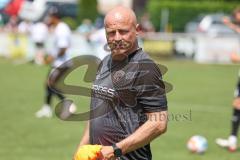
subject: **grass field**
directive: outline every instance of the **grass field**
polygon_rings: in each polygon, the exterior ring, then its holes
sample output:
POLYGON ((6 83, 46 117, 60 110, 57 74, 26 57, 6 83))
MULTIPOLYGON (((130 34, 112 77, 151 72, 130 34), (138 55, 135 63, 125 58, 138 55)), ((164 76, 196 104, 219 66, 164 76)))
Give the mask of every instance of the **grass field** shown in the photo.
MULTIPOLYGON (((168 132, 164 135, 155 140, 152 144, 153 158, 155 160, 239 160, 240 154, 240 149, 235 153, 231 153, 216 146, 214 142, 216 137, 224 137, 228 136, 230 128, 231 108, 231 102, 237 77, 238 66, 234 65, 202 65, 187 61, 167 60, 169 61, 160 61, 169 69, 163 78, 175 87, 168 95, 169 107, 169 112, 173 115, 188 115, 188 118, 180 120, 176 117, 170 120, 169 125, 168 132), (200 134, 206 137, 209 143, 209 148, 204 155, 195 155, 188 152, 186 148, 186 142, 191 135, 200 134)), ((40 108, 43 102, 43 84, 48 68, 46 67, 41 67, 30 64, 13 65, 9 60, 0 59, 0 105, 1 109, 0 114, 0 160, 70 160, 80 139, 83 130, 84 122, 65 122, 60 120, 55 117, 51 119, 38 119, 34 117, 34 113, 40 108)), ((80 112, 87 110, 88 102, 87 98, 72 96, 79 108, 80 112)), ((81 76, 84 70, 78 69, 70 76, 69 81, 77 85, 82 83, 81 76)))

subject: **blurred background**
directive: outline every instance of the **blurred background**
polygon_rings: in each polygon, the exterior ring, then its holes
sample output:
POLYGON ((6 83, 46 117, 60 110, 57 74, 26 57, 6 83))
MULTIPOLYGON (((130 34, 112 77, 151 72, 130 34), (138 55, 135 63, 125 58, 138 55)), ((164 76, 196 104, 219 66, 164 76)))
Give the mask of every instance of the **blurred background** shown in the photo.
MULTIPOLYGON (((0 159, 9 160, 33 160, 37 159, 66 160, 71 158, 80 140, 85 122, 65 122, 60 120, 56 116, 50 119, 37 119, 34 115, 43 102, 44 92, 44 83, 49 67, 43 61, 44 57, 50 53, 53 48, 51 27, 42 41, 45 45, 44 49, 40 50, 35 46, 36 38, 42 33, 36 24, 47 22, 49 8, 55 7, 60 11, 62 20, 69 25, 72 31, 70 53, 71 57, 82 55, 95 55, 101 59, 110 52, 104 49, 106 43, 105 34, 103 23, 104 16, 113 6, 122 5, 132 8, 135 12, 142 29, 139 39, 140 46, 157 62, 167 67, 168 70, 163 79, 173 85, 173 90, 168 95, 170 118, 168 132, 152 143, 153 159, 180 160, 196 160, 200 159, 209 160, 238 160, 240 156, 240 150, 234 153, 223 150, 215 144, 215 138, 228 135, 230 131, 231 105, 234 90, 237 82, 238 64, 231 62, 231 54, 240 54, 240 44, 239 33, 232 30, 223 23, 223 18, 228 17, 232 20, 232 11, 240 4, 240 0, 110 0, 0 0, 0 132, 0 159), (201 155, 196 155, 189 152, 186 147, 186 143, 191 136, 198 134, 205 136, 208 141, 208 149, 206 153, 201 155), (181 117, 179 121, 173 117, 177 115, 181 117)), ((92 86, 82 80, 87 67, 80 67, 68 77, 67 82, 72 84, 92 86)), ((87 111, 89 106, 89 98, 78 96, 67 95, 76 103, 78 112, 87 111)), ((58 100, 53 101, 57 104, 58 100)))
MULTIPOLYGON (((229 53, 239 52, 239 40, 237 34, 227 26, 223 24, 222 20, 224 16, 231 16, 231 11, 240 3, 236 0, 227 1, 221 0, 213 0, 209 1, 203 0, 174 1, 140 0, 114 0, 110 1, 102 0, 87 1, 75 0, 0 0, 0 25, 1 33, 0 37, 1 41, 0 52, 0 56, 15 58, 20 58, 30 60, 35 56, 35 50, 31 39, 34 34, 31 30, 33 24, 40 21, 45 22, 48 11, 51 7, 57 7, 61 12, 62 20, 70 26, 73 32, 73 42, 71 55, 88 54, 99 47, 95 42, 102 41, 101 34, 101 30, 103 27, 103 22, 104 14, 115 5, 121 4, 133 8, 137 15, 140 24, 141 24, 143 32, 141 36, 142 47, 148 52, 157 56, 178 57, 187 58, 200 63, 230 63, 229 53), (12 41, 11 38, 13 31, 18 33, 18 46, 11 45, 12 41), (82 45, 78 45, 80 40, 82 45)), ((49 51, 51 47, 48 42, 51 36, 47 36, 45 42, 49 51)))

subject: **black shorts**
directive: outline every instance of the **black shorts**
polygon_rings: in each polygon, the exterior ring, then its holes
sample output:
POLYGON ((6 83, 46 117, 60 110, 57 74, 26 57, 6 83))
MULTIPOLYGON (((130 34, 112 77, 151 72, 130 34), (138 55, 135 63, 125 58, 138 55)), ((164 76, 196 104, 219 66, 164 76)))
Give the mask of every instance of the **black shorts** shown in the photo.
POLYGON ((54 84, 59 81, 61 77, 63 77, 64 74, 68 71, 69 67, 66 67, 62 68, 53 68, 49 71, 48 76, 48 81, 49 81, 53 84, 54 84))
POLYGON ((40 42, 36 42, 35 44, 36 48, 41 49, 45 48, 44 47, 44 43, 40 42))

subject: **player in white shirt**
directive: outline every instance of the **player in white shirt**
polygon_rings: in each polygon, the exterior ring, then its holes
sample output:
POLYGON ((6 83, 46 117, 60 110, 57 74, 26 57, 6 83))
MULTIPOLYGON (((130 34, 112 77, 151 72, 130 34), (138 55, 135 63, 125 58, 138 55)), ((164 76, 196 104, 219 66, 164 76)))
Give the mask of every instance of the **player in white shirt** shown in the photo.
POLYGON ((45 44, 46 38, 48 35, 48 29, 47 25, 43 22, 40 21, 33 24, 30 31, 31 39, 34 43, 35 51, 35 63, 38 64, 43 64, 44 62, 45 48, 45 44))
MULTIPOLYGON (((59 90, 53 87, 59 80, 64 73, 72 66, 72 63, 68 61, 70 59, 69 55, 68 50, 71 44, 71 31, 69 27, 66 23, 62 22, 61 19, 59 11, 55 8, 52 9, 54 10, 50 10, 49 17, 49 25, 53 27, 53 50, 51 54, 47 60, 49 62, 51 61, 52 65, 51 63, 52 68, 50 72, 51 76, 48 75, 48 77, 46 85, 46 90, 45 103, 41 109, 36 113, 36 117, 40 118, 43 117, 52 117, 52 109, 50 106, 53 95, 56 95, 60 100, 64 100, 66 98, 59 91, 59 90)), ((73 105, 72 104, 73 108, 72 111, 75 110, 75 106, 73 105)))

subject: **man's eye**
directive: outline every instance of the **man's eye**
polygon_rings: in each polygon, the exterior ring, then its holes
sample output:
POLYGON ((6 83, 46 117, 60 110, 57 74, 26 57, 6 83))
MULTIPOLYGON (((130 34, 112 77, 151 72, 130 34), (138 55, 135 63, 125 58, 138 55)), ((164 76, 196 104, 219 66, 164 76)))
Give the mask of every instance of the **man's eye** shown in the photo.
POLYGON ((119 30, 120 34, 124 34, 128 33, 128 30, 120 30, 120 32, 119 30))
POLYGON ((115 34, 115 32, 108 32, 108 36, 109 35, 111 36, 115 34))

